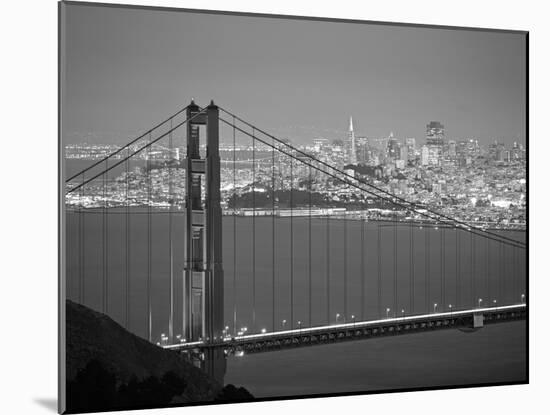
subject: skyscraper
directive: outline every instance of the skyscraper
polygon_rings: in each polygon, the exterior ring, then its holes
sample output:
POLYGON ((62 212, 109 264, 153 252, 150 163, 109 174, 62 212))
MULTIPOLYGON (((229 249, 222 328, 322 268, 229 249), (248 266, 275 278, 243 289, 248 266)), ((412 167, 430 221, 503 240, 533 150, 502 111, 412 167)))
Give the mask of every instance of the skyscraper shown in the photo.
POLYGON ((443 154, 444 138, 444 125, 437 121, 431 121, 426 127, 426 144, 428 148, 430 156, 430 164, 435 165, 439 165, 443 154))
POLYGON ((437 121, 431 121, 426 127, 426 144, 429 145, 443 146, 444 142, 444 136, 445 134, 444 125, 437 121))
POLYGON ((355 137, 353 127, 353 123, 352 118, 350 115, 349 134, 348 138, 349 154, 348 152, 349 158, 349 163, 352 164, 357 164, 357 159, 356 148, 355 137))
POLYGON ((415 159, 416 147, 416 142, 415 138, 405 138, 405 147, 407 148, 408 158, 409 160, 413 160, 415 159))

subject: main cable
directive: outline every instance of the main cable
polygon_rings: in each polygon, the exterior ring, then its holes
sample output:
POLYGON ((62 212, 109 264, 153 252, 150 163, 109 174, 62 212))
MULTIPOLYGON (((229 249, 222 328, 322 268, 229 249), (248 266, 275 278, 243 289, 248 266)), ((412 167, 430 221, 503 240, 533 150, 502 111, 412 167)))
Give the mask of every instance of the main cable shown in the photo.
MULTIPOLYGON (((357 179, 353 176, 333 166, 326 162, 324 162, 293 146, 289 143, 279 139, 268 133, 254 126, 255 129, 262 134, 273 139, 283 145, 309 158, 314 159, 325 166, 342 174, 350 179, 356 180, 361 183, 395 199, 393 202, 396 205, 406 208, 413 207, 417 213, 430 217, 421 212, 418 211, 419 208, 417 204, 409 201, 363 180, 357 179), (398 200, 403 203, 405 203, 409 206, 405 206, 394 201, 398 200)), ((525 247, 526 244, 520 241, 490 232, 484 229, 475 227, 467 223, 423 207, 423 209, 440 218, 446 219, 452 223, 461 225, 460 229, 470 232, 473 229, 479 232, 482 232, 482 235, 489 235, 521 245, 525 247)), ((219 107, 223 112, 234 117, 244 124, 252 127, 253 125, 223 108, 219 107)), ((223 118, 219 119, 223 121, 223 118)))
MULTIPOLYGON (((459 226, 454 224, 452 225, 457 229, 468 232, 472 232, 485 238, 489 238, 493 240, 523 249, 526 247, 522 245, 518 241, 500 236, 494 237, 488 235, 486 231, 482 230, 480 231, 476 228, 466 225, 459 226), (502 239, 510 239, 510 242, 503 242, 502 239)), ((406 209, 410 209, 410 207, 402 204, 391 199, 368 190, 352 182, 337 176, 338 175, 313 167, 316 169, 331 177, 335 178, 336 180, 344 182, 349 185, 377 198, 387 201, 397 206, 400 206, 406 209)), ((297 160, 306 165, 311 165, 311 164, 277 147, 278 151, 292 158, 297 160)), ((434 221, 434 218, 423 211, 415 210, 415 213, 434 221)), ((265 144, 270 147, 273 145, 258 137, 255 139, 265 144)), ((220 120, 229 125, 233 125, 228 121, 219 116, 220 120)), ((250 135, 248 132, 237 127, 234 127, 245 134, 250 135)), ((325 164, 317 159, 315 159, 317 162, 325 164)), ((447 222, 441 221, 440 223, 448 224, 447 222)), ((346 172, 342 174, 349 176, 346 172)), ((256 131, 262 131, 256 128, 256 131)), ((299 149, 295 151, 301 152, 299 149)))
POLYGON ((77 177, 81 175, 104 162, 120 153, 124 150, 129 148, 132 145, 142 139, 148 135, 150 136, 151 133, 158 128, 186 110, 189 105, 181 109, 171 116, 165 120, 156 125, 120 148, 111 153, 105 157, 89 166, 65 180, 65 184, 73 180, 77 177))
POLYGON ((77 190, 82 187, 111 170, 125 162, 127 159, 132 157, 144 150, 148 148, 158 141, 165 137, 172 132, 176 130, 183 125, 197 117, 207 109, 204 108, 185 120, 181 122, 167 132, 153 140, 149 139, 147 144, 136 150, 131 154, 115 163, 101 172, 93 176, 89 179, 84 181, 80 184, 68 190, 67 190, 66 194, 69 194, 77 190))

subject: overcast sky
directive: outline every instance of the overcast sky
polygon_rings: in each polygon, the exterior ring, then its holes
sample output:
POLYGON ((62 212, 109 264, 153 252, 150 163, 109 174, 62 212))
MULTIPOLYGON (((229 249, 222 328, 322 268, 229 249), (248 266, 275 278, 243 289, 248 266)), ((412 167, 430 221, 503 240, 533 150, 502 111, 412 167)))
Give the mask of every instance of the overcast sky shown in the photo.
POLYGON ((67 5, 65 30, 66 64, 64 123, 67 142, 124 140, 144 130, 186 105, 193 96, 199 105, 206 105, 210 99, 266 130, 297 142, 305 143, 316 137, 343 138, 352 115, 357 136, 386 137, 391 130, 398 138, 413 137, 424 144, 426 123, 434 119, 445 124, 447 139, 476 137, 483 143, 498 139, 507 143, 525 140, 525 95, 526 83, 525 60, 525 38, 523 34, 407 27, 219 15, 78 5, 67 5))

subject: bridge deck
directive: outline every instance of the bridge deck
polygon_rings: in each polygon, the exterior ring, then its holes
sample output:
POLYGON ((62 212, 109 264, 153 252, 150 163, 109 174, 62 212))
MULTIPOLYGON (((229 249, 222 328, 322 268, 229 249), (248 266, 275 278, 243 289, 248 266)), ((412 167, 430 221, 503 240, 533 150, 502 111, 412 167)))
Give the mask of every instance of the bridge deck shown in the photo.
POLYGON ((526 304, 517 304, 504 306, 480 308, 382 319, 315 327, 229 337, 217 342, 191 342, 162 346, 166 349, 181 351, 199 351, 209 348, 224 348, 227 354, 235 354, 263 352, 303 346, 311 346, 343 341, 356 340, 382 336, 403 334, 453 328, 473 328, 474 315, 483 315, 484 324, 488 324, 521 319, 525 319, 527 314, 526 304))

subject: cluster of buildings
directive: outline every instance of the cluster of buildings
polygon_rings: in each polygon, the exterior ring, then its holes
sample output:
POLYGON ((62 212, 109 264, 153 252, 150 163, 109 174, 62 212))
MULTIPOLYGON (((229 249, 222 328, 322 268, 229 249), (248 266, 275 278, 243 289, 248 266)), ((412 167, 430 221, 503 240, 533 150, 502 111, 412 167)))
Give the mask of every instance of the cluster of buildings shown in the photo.
POLYGON ((452 165, 467 166, 474 164, 477 158, 483 157, 487 160, 496 163, 509 163, 526 159, 526 151, 523 145, 515 141, 509 149, 502 143, 496 141, 484 149, 480 145, 477 139, 469 138, 460 140, 446 139, 444 125, 438 121, 431 121, 426 126, 426 134, 424 143, 417 143, 416 138, 406 137, 401 140, 397 139, 392 132, 386 137, 376 138, 356 136, 353 127, 353 122, 350 117, 350 126, 347 140, 335 140, 331 142, 327 139, 321 138, 314 139, 311 150, 320 156, 346 162, 351 165, 362 164, 370 166, 379 166, 393 163, 397 169, 402 169, 408 166, 415 165, 430 167, 443 167, 452 165))
MULTIPOLYGON (((252 208, 250 195, 254 194, 255 208, 266 210, 270 205, 285 211, 290 205, 288 193, 292 190, 302 191, 294 194, 293 208, 306 208, 303 194, 314 193, 312 208, 325 212, 342 210, 371 212, 369 216, 375 219, 382 215, 384 211, 376 197, 331 176, 323 162, 342 170, 359 182, 371 184, 420 205, 481 226, 522 228, 526 224, 526 152, 524 146, 515 142, 510 146, 495 142, 483 148, 476 139, 446 140, 444 124, 433 120, 426 125, 426 137, 421 144, 414 138, 397 139, 392 132, 384 138, 369 138, 356 135, 351 117, 347 137, 330 141, 324 138, 315 138, 311 145, 300 146, 299 150, 314 156, 320 163, 295 152, 295 158, 276 152, 264 145, 220 146, 222 206, 227 213, 244 212, 252 208)), ((128 173, 123 172, 107 183, 90 183, 86 192, 68 196, 68 205, 89 207, 130 205, 135 206, 149 205, 158 208, 183 208, 185 171, 183 167, 182 149, 158 145, 140 157, 153 163, 143 163, 128 173)), ((114 151, 110 146, 91 146, 79 152, 72 147, 67 149, 67 157, 95 159, 100 152, 114 151)), ((393 208, 390 214, 398 214, 393 208)))

